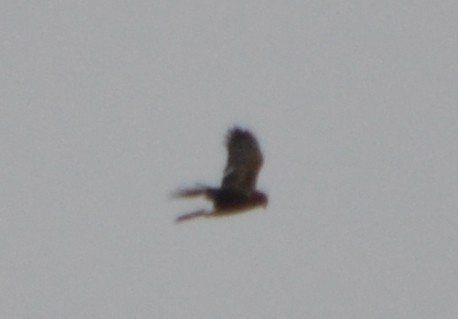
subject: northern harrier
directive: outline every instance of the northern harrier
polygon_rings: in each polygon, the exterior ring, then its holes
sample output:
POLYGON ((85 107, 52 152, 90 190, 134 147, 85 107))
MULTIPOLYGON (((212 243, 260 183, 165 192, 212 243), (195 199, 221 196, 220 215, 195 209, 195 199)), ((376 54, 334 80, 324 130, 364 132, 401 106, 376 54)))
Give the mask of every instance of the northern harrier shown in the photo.
POLYGON ((176 221, 178 222, 201 216, 206 217, 222 216, 236 213, 255 208, 261 206, 266 207, 268 202, 267 196, 263 193, 256 190, 256 184, 257 176, 263 162, 263 157, 256 139, 251 132, 238 128, 234 128, 229 131, 227 136, 226 145, 228 152, 228 157, 223 179, 220 188, 216 188, 204 186, 199 186, 194 188, 181 190, 174 194, 178 197, 193 197, 203 195, 213 202, 213 210, 209 211, 204 210, 200 210, 178 217, 176 221))

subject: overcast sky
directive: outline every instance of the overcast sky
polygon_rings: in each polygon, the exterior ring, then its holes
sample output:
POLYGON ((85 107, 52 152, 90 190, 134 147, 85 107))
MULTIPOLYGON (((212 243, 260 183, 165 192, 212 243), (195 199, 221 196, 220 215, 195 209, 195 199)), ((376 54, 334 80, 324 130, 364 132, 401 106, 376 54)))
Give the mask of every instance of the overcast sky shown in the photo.
POLYGON ((0 318, 16 319, 183 318, 189 319, 220 318, 318 318, 329 319, 458 318, 458 3, 454 1, 145 1, 3 1, 0 13, 0 150, 0 318), (174 220, 180 214, 211 205, 203 200, 171 200, 169 194, 177 188, 202 183, 219 185, 226 158, 223 142, 227 129, 236 124, 251 129, 258 138, 266 160, 257 185, 269 194, 269 207, 222 219, 199 219, 176 225, 174 220))

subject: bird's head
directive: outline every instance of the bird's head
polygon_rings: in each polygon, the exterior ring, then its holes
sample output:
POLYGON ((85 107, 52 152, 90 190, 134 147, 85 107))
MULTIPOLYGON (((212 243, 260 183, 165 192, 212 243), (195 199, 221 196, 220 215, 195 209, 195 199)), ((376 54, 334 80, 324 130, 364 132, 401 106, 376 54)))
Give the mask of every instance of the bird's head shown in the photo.
POLYGON ((264 208, 266 208, 268 204, 268 199, 267 195, 261 192, 255 192, 252 197, 253 204, 254 202, 256 206, 261 206, 264 208))

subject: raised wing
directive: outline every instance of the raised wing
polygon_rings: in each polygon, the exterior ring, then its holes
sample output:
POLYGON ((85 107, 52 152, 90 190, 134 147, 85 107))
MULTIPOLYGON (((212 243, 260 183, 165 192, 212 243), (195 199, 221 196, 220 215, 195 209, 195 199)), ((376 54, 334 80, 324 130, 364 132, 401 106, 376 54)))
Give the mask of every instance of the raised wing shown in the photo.
POLYGON ((237 128, 235 128, 229 131, 227 138, 228 159, 221 188, 225 190, 228 190, 249 195, 255 190, 257 177, 259 171, 263 162, 263 157, 256 138, 248 131, 237 128))

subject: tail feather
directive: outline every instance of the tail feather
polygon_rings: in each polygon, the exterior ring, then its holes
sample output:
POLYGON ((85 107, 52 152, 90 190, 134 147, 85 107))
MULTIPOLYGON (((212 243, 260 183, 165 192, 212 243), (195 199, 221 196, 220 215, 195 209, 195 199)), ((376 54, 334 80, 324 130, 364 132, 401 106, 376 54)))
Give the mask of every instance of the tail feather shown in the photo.
POLYGON ((194 197, 198 196, 205 195, 206 191, 206 189, 201 189, 195 188, 197 189, 185 189, 179 190, 176 192, 174 194, 175 197, 194 197))
POLYGON ((172 196, 175 197, 179 198, 186 197, 190 197, 205 196, 211 198, 216 191, 214 188, 203 186, 198 186, 194 188, 187 188, 176 191, 172 196))
POLYGON ((205 217, 211 215, 211 212, 210 212, 203 210, 199 210, 197 211, 180 216, 176 219, 176 221, 177 223, 199 217, 205 217))

